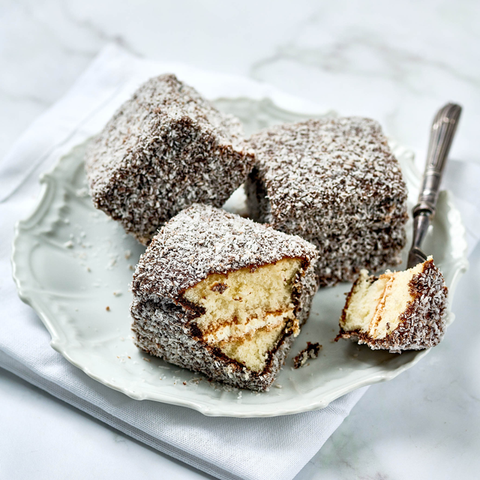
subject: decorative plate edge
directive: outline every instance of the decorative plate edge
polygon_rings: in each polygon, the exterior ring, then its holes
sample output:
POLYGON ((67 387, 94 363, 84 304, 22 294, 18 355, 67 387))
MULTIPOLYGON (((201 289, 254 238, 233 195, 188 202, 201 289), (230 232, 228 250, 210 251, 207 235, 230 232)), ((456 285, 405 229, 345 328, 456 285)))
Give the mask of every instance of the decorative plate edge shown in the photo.
MULTIPOLYGON (((91 378, 106 386, 126 395, 134 400, 150 400, 193 409, 207 416, 216 417, 257 418, 289 415, 326 408, 333 401, 360 388, 382 382, 391 380, 416 364, 430 352, 431 348, 420 352, 410 361, 392 372, 379 373, 368 380, 360 381, 350 388, 345 388, 325 396, 323 401, 312 402, 300 411, 293 408, 281 410, 277 410, 273 413, 259 411, 255 412, 246 412, 245 408, 252 408, 249 404, 238 410, 229 408, 228 412, 222 412, 216 404, 214 413, 211 407, 194 401, 185 401, 176 397, 172 399, 169 395, 157 397, 150 395, 141 395, 118 387, 91 372, 89 368, 82 366, 74 360, 66 350, 65 340, 50 321, 47 314, 39 303, 32 298, 18 273, 18 264, 14 261, 20 249, 18 245, 20 233, 28 231, 39 224, 55 197, 55 192, 58 187, 58 180, 54 174, 69 153, 59 158, 49 170, 40 176, 41 189, 36 206, 30 215, 16 223, 11 256, 12 274, 20 299, 34 309, 51 336, 50 345, 68 361, 91 378)), ((462 275, 468 270, 469 264, 467 257, 467 244, 465 238, 465 228, 459 211, 455 206, 452 195, 449 191, 445 190, 441 192, 446 196, 446 200, 450 207, 455 213, 452 219, 459 231, 458 237, 463 243, 463 250, 462 255, 455 264, 453 278, 450 286, 449 303, 451 304, 454 292, 462 275)), ((271 98, 266 97, 257 101, 282 114, 293 114, 300 117, 305 114, 298 112, 291 112, 276 105, 271 98)), ((401 147, 396 142, 389 139, 389 143, 392 149, 405 149, 405 153, 412 151, 405 147, 401 147)), ((455 315, 449 311, 447 321, 447 327, 454 321, 455 315)), ((317 116, 339 116, 333 110, 317 116)), ((410 167, 413 173, 419 173, 412 158, 410 167)), ((310 112, 307 116, 314 117, 310 112)))

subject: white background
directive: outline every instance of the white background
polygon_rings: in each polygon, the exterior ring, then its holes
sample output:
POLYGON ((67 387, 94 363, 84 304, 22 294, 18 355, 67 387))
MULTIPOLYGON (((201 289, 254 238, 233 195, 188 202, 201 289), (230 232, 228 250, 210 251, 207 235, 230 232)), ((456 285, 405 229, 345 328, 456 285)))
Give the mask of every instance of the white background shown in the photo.
MULTIPOLYGON (((183 62, 209 70, 238 74, 261 80, 343 114, 370 116, 380 121, 388 134, 415 151, 420 165, 424 162, 429 126, 436 109, 451 99, 465 106, 451 158, 478 162, 480 113, 480 1, 423 2, 286 0, 229 2, 211 1, 115 1, 111 0, 35 1, 0 0, 0 160, 25 128, 63 94, 105 44, 115 40, 134 53, 160 60, 183 62)), ((445 339, 419 365, 390 382, 371 387, 350 415, 296 479, 373 479, 476 478, 480 465, 480 412, 479 335, 480 250, 477 246, 470 259, 471 269, 459 284, 453 307, 457 318, 445 339)), ((103 478, 120 480, 141 477, 192 479, 209 477, 126 437, 0 369, 0 479, 103 478)))

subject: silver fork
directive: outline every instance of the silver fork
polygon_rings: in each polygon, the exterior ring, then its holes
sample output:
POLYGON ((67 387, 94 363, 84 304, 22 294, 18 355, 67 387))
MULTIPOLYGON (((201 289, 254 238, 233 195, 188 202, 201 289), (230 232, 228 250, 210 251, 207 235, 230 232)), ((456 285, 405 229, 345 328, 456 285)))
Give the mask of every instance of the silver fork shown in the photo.
POLYGON ((441 181, 448 155, 456 130, 462 109, 459 105, 450 103, 439 110, 434 119, 432 124, 426 165, 417 205, 413 208, 414 226, 414 230, 412 246, 409 252, 407 269, 425 261, 427 257, 420 247, 426 235, 431 220, 434 216, 441 181))

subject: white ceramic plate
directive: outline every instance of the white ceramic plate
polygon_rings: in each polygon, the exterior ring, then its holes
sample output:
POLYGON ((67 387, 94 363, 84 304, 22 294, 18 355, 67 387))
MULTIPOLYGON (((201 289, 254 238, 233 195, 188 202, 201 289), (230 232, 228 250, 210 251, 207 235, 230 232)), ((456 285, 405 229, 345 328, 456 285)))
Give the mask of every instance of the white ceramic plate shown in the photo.
MULTIPOLYGON (((94 379, 135 399, 146 399, 193 408, 207 415, 241 417, 274 416, 297 413, 325 407, 333 400, 362 386, 391 379, 414 364, 429 351, 410 352, 397 355, 368 349, 347 341, 331 343, 338 331, 338 320, 349 284, 321 290, 315 297, 310 318, 296 341, 284 368, 271 390, 261 394, 229 388, 208 381, 201 376, 146 355, 135 347, 131 338, 129 307, 131 299, 129 288, 133 269, 144 248, 124 233, 121 226, 93 208, 86 184, 83 161, 85 145, 80 145, 59 161, 52 171, 42 176, 43 190, 38 206, 29 218, 18 223, 15 237, 13 257, 14 275, 21 298, 35 309, 52 336, 51 345, 68 360, 94 379), (292 358, 305 347, 307 341, 320 342, 323 346, 319 357, 300 369, 292 370, 292 358)), ((447 192, 443 192, 439 198, 437 215, 425 244, 425 251, 434 255, 435 261, 444 273, 451 297, 459 276, 467 267, 464 228, 447 192)), ((274 123, 297 121, 305 117, 276 108, 269 100, 221 99, 216 102, 220 109, 236 114, 243 120, 248 133, 274 123)), ((419 175, 414 169, 412 154, 393 144, 394 152, 401 163, 409 188, 411 205, 415 200, 419 184, 419 175)), ((242 195, 238 191, 228 203, 228 209, 235 211, 242 210, 242 195)), ((452 322, 454 317, 450 312, 448 322, 452 322)))

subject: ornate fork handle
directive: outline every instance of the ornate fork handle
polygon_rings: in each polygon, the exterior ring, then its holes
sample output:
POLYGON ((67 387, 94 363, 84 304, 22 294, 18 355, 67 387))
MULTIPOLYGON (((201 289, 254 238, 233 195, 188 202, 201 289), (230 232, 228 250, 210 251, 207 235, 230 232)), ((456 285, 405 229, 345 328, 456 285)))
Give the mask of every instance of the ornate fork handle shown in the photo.
MULTIPOLYGON (((458 123, 462 109, 459 105, 449 103, 439 110, 434 119, 431 130, 427 159, 426 165, 417 205, 413 208, 414 224, 414 232, 413 241, 411 249, 417 256, 425 257, 420 248, 428 229, 430 223, 430 219, 434 216, 441 180, 448 155, 458 123)), ((411 255, 409 261, 409 268, 416 259, 411 255)))
POLYGON ((446 104, 436 115, 432 125, 426 165, 424 174, 422 187, 418 198, 418 202, 413 211, 415 217, 416 212, 427 211, 430 215, 434 214, 439 191, 440 184, 447 158, 459 120, 462 109, 459 105, 453 104, 446 104))

